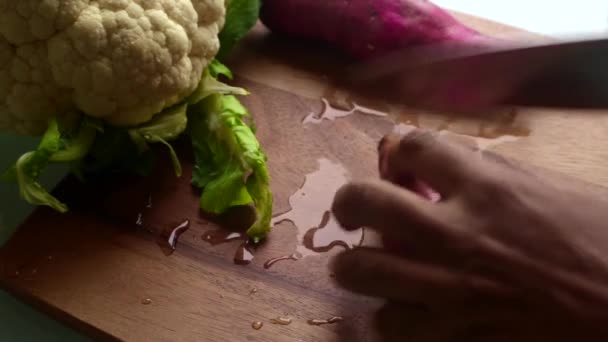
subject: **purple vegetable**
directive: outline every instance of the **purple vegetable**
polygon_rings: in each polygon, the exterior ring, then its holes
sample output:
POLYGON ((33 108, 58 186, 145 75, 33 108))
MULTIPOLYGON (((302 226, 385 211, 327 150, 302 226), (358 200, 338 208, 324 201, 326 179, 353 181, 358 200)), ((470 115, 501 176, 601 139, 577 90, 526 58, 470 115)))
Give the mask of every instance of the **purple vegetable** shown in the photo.
POLYGON ((426 0, 263 0, 260 16, 261 20, 271 31, 293 37, 321 41, 337 48, 355 58, 365 60, 385 55, 390 52, 410 47, 446 42, 469 42, 484 41, 484 36, 461 23, 441 8, 426 0))

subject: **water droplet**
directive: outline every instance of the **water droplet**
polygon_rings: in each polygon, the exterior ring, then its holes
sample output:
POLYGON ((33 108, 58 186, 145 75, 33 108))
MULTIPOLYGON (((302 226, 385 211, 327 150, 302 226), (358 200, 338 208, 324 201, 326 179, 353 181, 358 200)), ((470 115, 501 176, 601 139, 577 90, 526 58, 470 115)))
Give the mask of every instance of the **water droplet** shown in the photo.
POLYGON ((278 262, 288 260, 292 260, 296 261, 300 259, 302 256, 301 254, 296 252, 297 253, 290 254, 292 255, 278 257, 267 260, 264 264, 264 269, 268 269, 278 262))
POLYGON ((334 316, 328 319, 311 319, 306 322, 310 325, 318 326, 322 325, 335 324, 343 321, 344 319, 338 316, 334 316))
POLYGON ((263 326, 263 322, 259 321, 254 321, 256 322, 252 322, 251 327, 252 325, 252 328, 256 330, 260 330, 263 326))
POLYGON ((292 323, 292 319, 291 318, 283 317, 279 317, 270 320, 272 324, 281 325, 288 325, 292 323))
POLYGON ((255 288, 252 288, 249 294, 252 295, 256 294, 258 291, 258 289, 254 287, 255 288))
POLYGON ((152 196, 151 193, 148 197, 147 204, 146 203, 146 208, 149 209, 153 207, 152 200, 152 196))
POLYGON ((249 246, 246 235, 240 232, 236 232, 223 229, 218 229, 216 230, 212 230, 205 232, 202 236, 203 240, 209 243, 213 246, 226 243, 233 241, 243 241, 239 246, 235 252, 234 263, 240 265, 247 265, 251 263, 254 258, 254 256, 249 246))
POLYGON ((211 230, 206 232, 202 235, 202 239, 207 242, 214 246, 232 241, 245 239, 244 238, 243 234, 238 232, 233 232, 222 229, 215 230, 211 230))
POLYGON ((150 298, 145 298, 141 300, 141 303, 144 305, 148 305, 152 303, 152 299, 150 298))
POLYGON ((329 210, 332 204, 335 192, 348 181, 346 169, 340 163, 335 163, 327 159, 319 159, 319 170, 306 175, 304 185, 289 198, 289 203, 292 209, 273 218, 272 223, 274 225, 284 221, 292 222, 298 229, 297 236, 298 245, 296 250, 303 256, 326 252, 336 247, 350 248, 358 246, 361 240, 362 230, 346 231, 341 228, 329 210), (301 193, 306 193, 306 196, 301 196, 301 193))
POLYGON ((179 237, 185 232, 189 229, 190 221, 185 219, 182 223, 174 227, 170 227, 162 231, 157 240, 157 244, 160 246, 164 253, 164 254, 168 256, 172 254, 176 249, 179 237))
POLYGON ((141 227, 143 226, 143 215, 142 213, 138 213, 137 218, 135 224, 136 226, 141 227))
POLYGON ((251 263, 253 261, 254 257, 253 253, 250 251, 248 245, 247 247, 247 242, 245 242, 240 245, 235 254, 234 261, 235 264, 242 265, 247 265, 251 263))

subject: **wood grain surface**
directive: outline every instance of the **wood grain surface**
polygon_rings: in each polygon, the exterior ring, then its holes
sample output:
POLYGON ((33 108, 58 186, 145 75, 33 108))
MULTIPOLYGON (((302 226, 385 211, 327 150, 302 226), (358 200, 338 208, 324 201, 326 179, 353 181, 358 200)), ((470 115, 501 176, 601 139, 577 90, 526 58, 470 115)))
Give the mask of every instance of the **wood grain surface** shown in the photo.
MULTIPOLYGON (((0 285, 99 339, 134 341, 399 341, 447 340, 441 334, 459 328, 466 313, 447 310, 439 315, 415 315, 417 309, 408 307, 408 315, 377 300, 354 295, 335 287, 328 265, 334 254, 361 241, 361 231, 349 235, 340 231, 326 213, 338 187, 349 180, 377 176, 376 146, 381 137, 399 127, 416 126, 439 130, 455 142, 469 144, 527 163, 537 172, 571 186, 584 187, 608 197, 608 151, 603 147, 608 131, 607 113, 534 109, 511 109, 481 118, 465 118, 443 113, 428 113, 396 104, 379 103, 352 93, 333 82, 346 64, 341 56, 315 44, 291 42, 272 36, 260 25, 245 39, 229 63, 237 75, 234 83, 252 91, 243 101, 255 117, 259 138, 269 158, 276 222, 268 241, 253 251, 254 260, 247 266, 232 263, 242 241, 235 240, 212 246, 205 237, 227 229, 238 232, 247 224, 247 209, 221 217, 203 216, 198 209, 198 195, 189 184, 192 164, 188 147, 179 150, 184 166, 184 176, 177 180, 166 160, 160 162, 152 177, 114 180, 111 184, 90 184, 84 187, 69 177, 56 191, 68 201, 73 211, 63 216, 42 207, 34 213, 7 245, 0 249, 0 285), (175 252, 166 257, 157 244, 158 234, 189 219, 190 227, 180 238, 175 252), (311 319, 326 319, 336 316, 345 318, 336 324, 317 326, 306 323, 311 319), (268 259, 302 253, 300 260, 285 260, 265 269, 268 259), (289 317, 293 322, 288 325, 271 324, 272 318, 289 317), (257 320, 264 324, 258 331, 251 326, 257 320), (375 327, 383 326, 381 335, 375 327)), ((489 34, 505 37, 522 36, 522 31, 458 14, 459 18, 489 34)), ((560 325, 546 315, 530 313, 530 322, 560 325)), ((367 234, 365 244, 374 244, 374 235, 367 234)), ((533 324, 520 329, 534 332, 533 324)))

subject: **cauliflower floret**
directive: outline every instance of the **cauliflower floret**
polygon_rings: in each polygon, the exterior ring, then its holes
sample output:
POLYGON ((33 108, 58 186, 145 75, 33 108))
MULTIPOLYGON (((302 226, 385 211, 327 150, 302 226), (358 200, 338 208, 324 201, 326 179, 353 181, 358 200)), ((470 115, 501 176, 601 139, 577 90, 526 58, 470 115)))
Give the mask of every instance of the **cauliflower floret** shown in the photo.
POLYGON ((136 125, 150 120, 153 115, 183 99, 197 87, 204 69, 215 56, 219 48, 218 34, 223 26, 225 18, 225 0, 0 0, 0 129, 9 129, 22 134, 39 134, 45 130, 49 118, 78 110, 116 125, 136 125))

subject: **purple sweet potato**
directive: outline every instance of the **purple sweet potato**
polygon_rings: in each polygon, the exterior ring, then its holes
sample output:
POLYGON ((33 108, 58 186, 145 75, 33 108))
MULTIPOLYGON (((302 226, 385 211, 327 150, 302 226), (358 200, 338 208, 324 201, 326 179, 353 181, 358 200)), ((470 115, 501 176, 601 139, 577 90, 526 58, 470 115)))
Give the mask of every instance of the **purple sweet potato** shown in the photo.
POLYGON ((471 42, 485 39, 481 34, 461 23, 445 11, 427 0, 263 0, 260 16, 261 20, 271 31, 292 37, 320 41, 336 47, 354 58, 365 60, 385 55, 390 52, 410 47, 446 42, 471 42))

